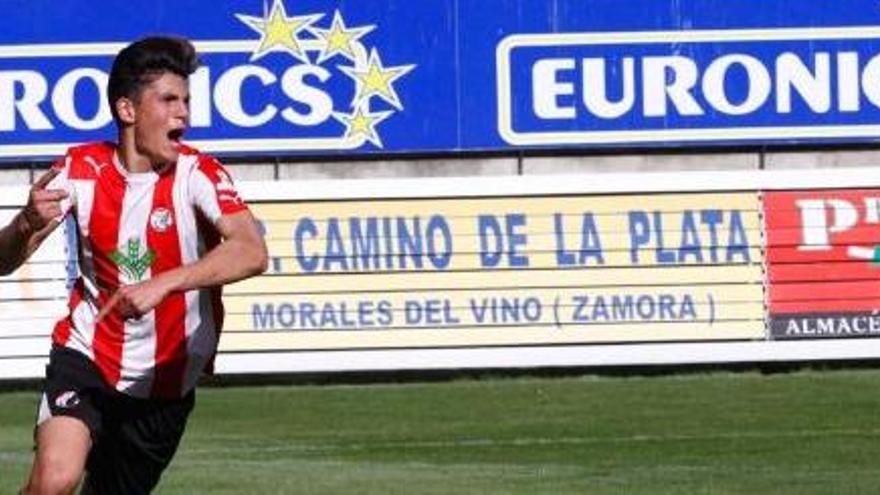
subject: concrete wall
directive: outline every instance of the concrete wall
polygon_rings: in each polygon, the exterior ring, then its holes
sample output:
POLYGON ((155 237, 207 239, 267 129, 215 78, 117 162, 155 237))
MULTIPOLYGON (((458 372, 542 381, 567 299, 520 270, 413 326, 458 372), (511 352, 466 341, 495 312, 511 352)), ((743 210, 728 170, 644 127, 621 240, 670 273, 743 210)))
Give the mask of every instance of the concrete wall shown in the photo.
MULTIPOLYGON (((514 156, 506 157, 444 158, 367 160, 299 161, 281 159, 258 163, 237 163, 233 160, 227 160, 227 164, 236 180, 245 181, 369 178, 531 175, 655 171, 735 170, 827 168, 873 166, 880 165, 880 151, 866 150, 831 150, 823 151, 747 152, 669 152, 645 154, 620 152, 573 156, 514 156)), ((31 183, 48 166, 49 162, 7 163, 0 171, 0 185, 31 183)))

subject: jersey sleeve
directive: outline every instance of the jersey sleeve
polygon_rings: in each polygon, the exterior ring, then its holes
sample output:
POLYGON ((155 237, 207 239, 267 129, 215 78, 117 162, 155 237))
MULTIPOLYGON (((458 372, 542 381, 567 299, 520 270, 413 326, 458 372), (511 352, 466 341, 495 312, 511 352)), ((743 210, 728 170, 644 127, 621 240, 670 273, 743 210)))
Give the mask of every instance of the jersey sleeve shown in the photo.
POLYGON ((248 209, 237 190, 228 171, 216 159, 209 157, 201 157, 191 176, 191 191, 193 204, 214 224, 223 216, 236 213, 248 209))

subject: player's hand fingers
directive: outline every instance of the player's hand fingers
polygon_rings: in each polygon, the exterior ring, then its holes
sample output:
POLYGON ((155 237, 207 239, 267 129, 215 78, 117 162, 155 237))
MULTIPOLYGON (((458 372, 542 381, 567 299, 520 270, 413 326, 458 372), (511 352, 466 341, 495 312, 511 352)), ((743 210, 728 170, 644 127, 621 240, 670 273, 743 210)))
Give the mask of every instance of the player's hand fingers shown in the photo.
POLYGON ((99 312, 96 318, 96 324, 104 319, 108 313, 118 304, 122 297, 122 293, 118 290, 102 307, 99 312))
POLYGON ((47 190, 41 189, 39 190, 35 190, 33 196, 35 202, 43 202, 60 201, 68 196, 68 192, 62 189, 55 189, 47 190))
POLYGON ((46 202, 26 206, 23 211, 25 219, 32 229, 37 232, 42 231, 55 220, 57 225, 57 220, 61 219, 63 211, 59 202, 46 202))
POLYGON ((36 240, 41 241, 50 235, 60 223, 60 220, 57 218, 53 218, 46 223, 41 229, 36 232, 35 237, 36 240))
POLYGON ((52 220, 56 220, 60 219, 61 215, 61 207, 58 205, 50 205, 40 209, 39 214, 41 219, 40 224, 42 224, 39 230, 43 230, 52 220))
POLYGON ((59 218, 62 214, 61 202, 56 201, 51 202, 46 202, 35 205, 36 213, 46 222, 52 219, 59 218))
POLYGON ((36 190, 42 190, 57 176, 60 171, 58 169, 52 168, 37 179, 33 185, 32 188, 36 190))

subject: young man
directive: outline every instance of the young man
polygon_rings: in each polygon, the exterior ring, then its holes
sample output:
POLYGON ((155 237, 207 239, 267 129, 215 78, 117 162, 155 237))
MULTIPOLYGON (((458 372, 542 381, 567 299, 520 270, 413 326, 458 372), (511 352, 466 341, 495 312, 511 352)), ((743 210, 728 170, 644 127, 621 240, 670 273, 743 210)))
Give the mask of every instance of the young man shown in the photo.
POLYGON ((219 286, 264 272, 268 255, 254 218, 240 198, 226 171, 216 160, 180 143, 188 123, 188 77, 197 67, 196 51, 187 40, 152 36, 127 46, 115 58, 108 85, 108 98, 118 129, 118 144, 96 143, 72 148, 32 190, 27 206, 0 235, 0 270, 7 272, 21 264, 62 219, 68 228, 68 254, 77 264, 79 274, 71 291, 68 316, 57 323, 36 428, 36 453, 31 473, 23 494, 73 493, 85 473, 83 493, 124 494, 150 493, 175 452, 194 401, 194 388, 201 371, 211 369, 223 316, 219 286))

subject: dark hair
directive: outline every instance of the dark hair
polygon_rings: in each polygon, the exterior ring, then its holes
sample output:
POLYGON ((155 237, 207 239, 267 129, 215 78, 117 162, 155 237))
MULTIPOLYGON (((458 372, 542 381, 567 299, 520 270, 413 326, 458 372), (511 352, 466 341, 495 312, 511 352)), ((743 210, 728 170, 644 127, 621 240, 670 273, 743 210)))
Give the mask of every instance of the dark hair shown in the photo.
POLYGON ((166 72, 170 72, 186 78, 198 68, 199 64, 198 56, 192 43, 183 38, 168 36, 151 36, 132 43, 119 52, 113 63, 108 84, 108 98, 114 119, 118 120, 115 104, 119 98, 125 97, 135 100, 145 86, 166 72))

